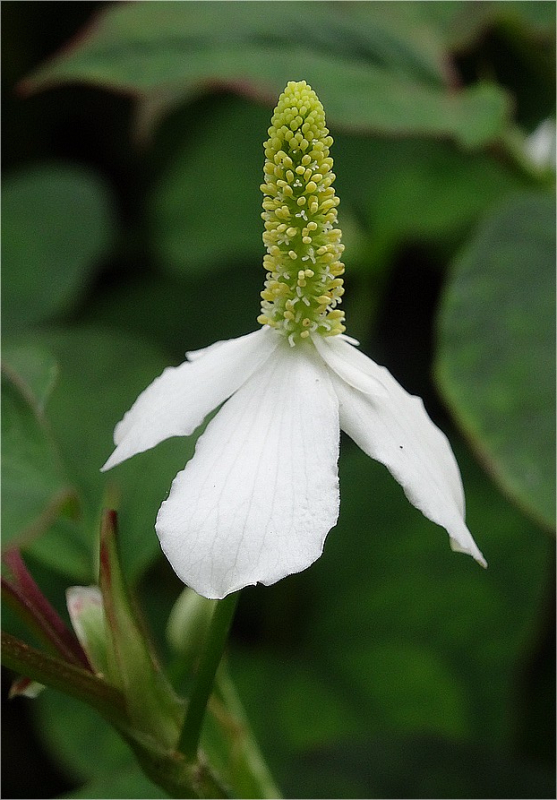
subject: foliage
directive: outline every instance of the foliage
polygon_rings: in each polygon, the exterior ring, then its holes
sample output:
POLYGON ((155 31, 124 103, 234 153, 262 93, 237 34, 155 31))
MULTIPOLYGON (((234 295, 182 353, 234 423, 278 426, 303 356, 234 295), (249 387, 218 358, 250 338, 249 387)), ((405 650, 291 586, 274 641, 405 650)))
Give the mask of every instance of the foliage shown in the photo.
MULTIPOLYGON (((143 387, 186 351, 255 329, 263 277, 259 186, 267 127, 276 97, 289 79, 305 79, 318 91, 331 129, 347 270, 347 330, 409 390, 424 397, 426 407, 452 440, 463 474, 470 528, 489 563, 488 571, 450 552, 441 532, 409 506, 385 470, 346 445, 341 461, 341 517, 318 563, 272 587, 244 590, 233 634, 228 665, 270 768, 286 796, 471 797, 552 797, 553 741, 551 644, 554 541, 553 282, 554 244, 554 169, 531 158, 526 137, 554 113, 554 5, 548 2, 194 3, 80 4, 7 4, 4 13, 6 98, 4 212, 3 373, 4 544, 20 543, 46 596, 63 612, 61 586, 97 581, 98 525, 103 504, 119 505, 123 570, 134 585, 163 657, 179 684, 178 662, 163 634, 181 587, 161 557, 152 522, 172 479, 193 452, 194 439, 173 439, 104 476, 98 470, 110 453, 113 427, 143 387)), ((76 701, 48 689, 34 702, 33 728, 25 734, 44 748, 36 780, 51 776, 52 793, 75 797, 163 797, 139 770, 130 751, 107 724, 76 701)), ((27 757, 8 742, 4 758, 6 795, 32 797, 22 774, 27 757)), ((23 632, 8 610, 4 624, 18 636, 23 632)), ((204 735, 217 742, 210 723, 204 735)))

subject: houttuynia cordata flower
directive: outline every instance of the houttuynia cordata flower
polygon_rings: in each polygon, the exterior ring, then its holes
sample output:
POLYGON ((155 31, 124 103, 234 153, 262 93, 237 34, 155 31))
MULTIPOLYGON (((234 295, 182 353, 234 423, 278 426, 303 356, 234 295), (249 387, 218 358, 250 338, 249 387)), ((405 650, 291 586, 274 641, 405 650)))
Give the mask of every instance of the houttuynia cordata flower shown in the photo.
POLYGON ((343 292, 341 231, 337 227, 337 201, 329 149, 332 143, 319 98, 305 81, 289 82, 275 109, 265 148, 263 207, 266 278, 258 331, 187 354, 187 362, 167 369, 139 397, 114 430, 115 450, 102 469, 108 469, 172 436, 190 436, 210 412, 223 404, 198 440, 194 456, 176 477, 157 517, 156 528, 164 552, 180 578, 201 595, 217 599, 257 581, 269 585, 312 564, 322 552, 326 536, 337 521, 339 510, 338 460, 341 428, 371 457, 383 463, 401 485, 409 500, 428 518, 448 530, 452 549, 472 555, 482 566, 486 563, 464 522, 464 495, 458 466, 445 435, 431 422, 420 399, 407 393, 388 372, 356 349, 357 342, 345 336, 344 315, 339 308, 343 292))

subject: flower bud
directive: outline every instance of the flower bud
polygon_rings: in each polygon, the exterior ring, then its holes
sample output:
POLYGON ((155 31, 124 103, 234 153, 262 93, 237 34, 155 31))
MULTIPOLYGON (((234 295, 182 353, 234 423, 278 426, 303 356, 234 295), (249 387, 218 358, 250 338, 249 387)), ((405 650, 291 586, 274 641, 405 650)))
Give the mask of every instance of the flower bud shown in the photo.
POLYGON ((167 625, 167 639, 175 651, 181 655, 186 662, 193 662, 200 653, 217 601, 203 597, 187 586, 181 593, 170 614, 167 625))
POLYGON ((106 677, 108 673, 107 650, 107 637, 105 616, 101 591, 97 586, 73 586, 66 589, 66 598, 68 611, 73 628, 80 643, 84 650, 91 665, 99 677, 106 677))

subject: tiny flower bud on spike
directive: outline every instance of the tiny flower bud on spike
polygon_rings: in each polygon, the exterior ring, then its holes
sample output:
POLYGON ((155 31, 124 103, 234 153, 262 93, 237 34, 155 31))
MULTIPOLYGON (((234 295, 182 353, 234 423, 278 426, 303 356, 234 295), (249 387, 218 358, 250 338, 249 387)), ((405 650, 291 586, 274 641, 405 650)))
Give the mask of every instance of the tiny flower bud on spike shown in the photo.
POLYGON ((263 218, 265 222, 264 243, 268 250, 263 262, 267 274, 258 321, 273 328, 288 339, 292 346, 315 332, 323 336, 334 336, 345 331, 343 311, 333 311, 341 301, 344 266, 340 260, 344 247, 341 243, 341 231, 336 227, 338 199, 333 188, 334 177, 329 149, 333 141, 326 126, 323 107, 315 93, 305 81, 290 81, 281 95, 272 118, 265 147, 263 218), (278 284, 285 288, 278 293, 272 290, 278 284))

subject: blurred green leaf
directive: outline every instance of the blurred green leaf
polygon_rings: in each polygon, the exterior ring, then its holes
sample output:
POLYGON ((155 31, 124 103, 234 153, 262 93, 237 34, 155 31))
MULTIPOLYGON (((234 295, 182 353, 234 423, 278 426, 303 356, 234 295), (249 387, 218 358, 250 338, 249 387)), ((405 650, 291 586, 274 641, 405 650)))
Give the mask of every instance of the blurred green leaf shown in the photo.
POLYGON ((527 26, 536 33, 543 33, 550 37, 555 35, 556 8, 554 3, 543 0, 539 1, 523 0, 506 0, 502 2, 490 2, 491 13, 497 20, 513 22, 527 26))
MULTIPOLYGON (((56 692, 47 691, 36 705, 41 738, 59 766, 77 783, 85 782, 82 787, 64 796, 90 798, 123 798, 134 797, 156 798, 168 796, 145 778, 126 744, 107 723, 84 705, 56 692)), ((218 687, 211 703, 203 734, 202 747, 213 767, 226 778, 226 784, 233 787, 234 796, 247 798, 278 797, 278 792, 267 772, 230 679, 221 674, 218 687)))
POLYGON ((288 80, 305 78, 314 86, 324 104, 330 124, 367 131, 454 136, 467 147, 477 147, 498 137, 503 129, 509 109, 505 93, 495 85, 487 83, 456 91, 447 89, 443 51, 435 41, 434 31, 416 33, 416 28, 401 26, 390 4, 365 4, 365 10, 339 4, 320 5, 318 11, 313 3, 280 4, 206 3, 193 2, 186 4, 167 4, 162 8, 148 3, 106 8, 73 48, 64 52, 25 81, 24 88, 28 91, 77 80, 135 93, 143 103, 142 124, 148 128, 155 117, 209 86, 226 86, 273 102, 288 80))
MULTIPOLYGON (((186 110, 170 119, 157 145, 165 148, 165 167, 150 196, 150 215, 153 246, 162 269, 191 278, 218 271, 224 281, 225 270, 232 262, 237 279, 226 281, 226 298, 249 271, 246 262, 253 263, 253 273, 262 259, 261 195, 258 186, 263 163, 262 140, 268 121, 268 112, 240 98, 227 97, 192 122, 186 110), (231 159, 222 141, 233 138, 239 158, 231 159), (188 124, 188 136, 179 138, 180 143, 166 146, 172 133, 175 137, 188 124)), ((372 272, 380 262, 384 268, 394 249, 405 241, 417 239, 449 244, 454 249, 482 212, 499 198, 523 187, 525 181, 490 155, 465 153, 449 142, 420 139, 391 139, 340 134, 336 135, 333 153, 338 178, 336 184, 341 201, 340 214, 349 272, 360 265, 363 271, 372 272), (362 233, 361 219, 367 220, 369 235, 362 233)), ((198 304, 192 299, 188 304, 188 315, 197 315, 198 304)), ((165 306, 171 308, 176 302, 166 299, 165 306)), ((254 287, 254 304, 259 291, 254 287)))
MULTIPOLYGON (((429 716, 425 701, 419 714, 417 705, 406 729, 446 733, 449 725, 461 735, 487 742, 493 737, 502 743, 511 732, 505 727, 513 690, 514 664, 526 642, 544 596, 543 573, 550 555, 550 543, 500 496, 468 454, 459 447, 454 449, 461 469, 467 502, 467 522, 488 560, 488 570, 478 569, 472 559, 451 552, 444 532, 407 503, 400 488, 384 470, 357 450, 351 451, 341 467, 341 491, 348 502, 341 506, 340 530, 328 540, 329 567, 319 562, 312 576, 320 588, 322 609, 321 624, 312 628, 314 647, 328 637, 338 638, 346 644, 322 656, 344 673, 349 672, 355 684, 372 692, 373 708, 384 708, 384 726, 400 730, 399 709, 385 707, 382 698, 398 684, 408 684, 404 673, 414 661, 413 650, 417 645, 436 661, 438 670, 466 695, 467 717, 458 716, 463 706, 454 701, 452 720, 429 716), (369 651, 379 643, 401 651, 399 673, 382 669, 383 680, 376 682, 370 670, 356 669, 366 639, 369 651), (509 603, 516 607, 512 619, 508 616, 509 603), (344 602, 335 605, 334 598, 341 594, 344 602), (346 647, 354 656, 344 657, 346 647), (404 660, 402 648, 408 649, 404 660)), ((439 708, 440 699, 432 697, 432 708, 439 708)), ((417 688, 420 684, 420 672, 413 673, 417 688)), ((435 684, 428 684, 431 693, 437 692, 435 684)))
POLYGON ((108 723, 84 704, 62 693, 50 690, 43 693, 36 705, 40 724, 39 729, 41 737, 48 748, 55 752, 57 761, 72 780, 78 782, 102 778, 103 775, 111 775, 133 762, 133 756, 128 746, 108 723))
POLYGON ((8 339, 4 341, 2 348, 2 358, 3 368, 38 415, 42 415, 47 401, 55 385, 58 375, 58 366, 51 353, 41 348, 22 345, 8 339))
POLYGON ((401 3, 409 17, 414 17, 416 21, 433 27, 436 32, 451 48, 460 50, 479 37, 495 25, 512 23, 523 28, 525 34, 533 32, 536 36, 532 37, 533 47, 540 33, 549 38, 554 36, 555 26, 555 5, 545 0, 487 0, 471 3, 467 0, 440 0, 437 2, 401 3))
POLYGON ((548 770, 526 763, 515 757, 502 756, 492 749, 423 734, 411 736, 389 736, 373 739, 351 739, 336 745, 314 750, 297 763, 296 782, 289 782, 286 787, 307 798, 334 797, 421 798, 496 798, 523 797, 550 798, 554 797, 554 778, 548 770))
MULTIPOLYGON (((167 273, 133 278, 114 287, 108 287, 89 307, 85 320, 122 330, 128 335, 147 339, 171 354, 174 359, 181 359, 185 351, 204 347, 217 340, 232 338, 254 329, 259 309, 263 273, 260 256, 255 263, 231 266, 228 259, 222 266, 217 286, 210 281, 216 276, 193 275, 171 276, 167 273)), ((254 231, 258 237, 261 231, 254 231)))
POLYGON ((20 329, 51 318, 72 308, 81 297, 90 276, 109 245, 112 232, 111 209, 106 187, 96 175, 81 167, 51 163, 27 168, 6 178, 3 187, 3 292, 2 305, 4 330, 20 329))
POLYGON ((98 536, 101 506, 116 504, 119 511, 122 564, 128 577, 135 581, 160 552, 154 526, 157 511, 176 473, 183 468, 193 451, 194 437, 174 439, 132 459, 106 475, 99 471, 113 449, 112 434, 115 426, 143 390, 170 362, 155 349, 137 337, 93 327, 45 332, 29 336, 30 340, 48 347, 55 354, 60 366, 60 379, 49 401, 49 417, 68 472, 79 489, 83 500, 83 517, 79 525, 61 530, 59 526, 48 532, 41 543, 30 552, 67 574, 72 574, 67 563, 75 564, 75 556, 68 562, 68 556, 83 547, 89 554, 89 576, 75 575, 81 581, 97 581, 98 536), (49 542, 57 542, 61 547, 46 550, 49 542))
POLYGON ((86 783, 78 790, 64 794, 63 798, 86 798, 93 800, 104 798, 108 800, 115 800, 119 798, 126 800, 132 798, 150 800, 157 800, 161 798, 167 798, 168 794, 149 780, 135 763, 129 762, 112 772, 107 772, 86 783))
POLYGON ((56 448, 43 415, 44 404, 54 382, 57 366, 49 352, 31 347, 11 347, 7 345, 3 351, 2 372, 2 429, 3 491, 2 520, 4 548, 27 544, 44 531, 70 502, 74 494, 63 471, 56 448))
POLYGON ((355 708, 352 688, 316 660, 310 658, 302 651, 291 651, 286 643, 280 650, 234 648, 231 657, 231 669, 239 688, 239 692, 264 753, 282 783, 288 770, 288 763, 294 753, 309 750, 351 735, 356 731, 364 734, 366 730, 360 710, 355 708))
POLYGON ((386 641, 374 645, 362 638, 359 643, 353 642, 344 659, 343 670, 350 675, 352 684, 363 688, 369 685, 369 676, 373 675, 373 682, 379 688, 374 693, 374 726, 397 730, 403 733, 417 731, 431 731, 449 738, 464 738, 468 732, 466 688, 454 673, 450 657, 444 658, 441 652, 433 652, 428 644, 417 642, 397 642, 386 636, 386 641))
MULTIPOLYGON (((366 169, 359 183, 359 192, 368 191, 365 204, 371 232, 370 257, 392 257, 393 248, 405 242, 428 241, 438 246, 446 243, 454 248, 485 209, 505 195, 523 187, 524 181, 489 155, 465 153, 449 143, 416 139, 399 142, 377 141, 369 144, 366 156, 366 169)), ((348 152, 347 161, 353 161, 348 144, 339 143, 341 166, 344 159, 342 144, 348 152)))
MULTIPOLYGON (((264 656, 246 645, 233 651, 231 669, 258 737, 281 786, 295 786, 301 757, 319 746, 354 738, 428 734, 450 741, 473 742, 505 752, 515 734, 512 712, 515 696, 517 663, 523 661, 547 589, 545 581, 551 556, 549 539, 539 536, 535 527, 499 495, 467 453, 456 448, 466 493, 469 526, 488 559, 489 568, 483 571, 469 558, 451 552, 445 532, 428 521, 406 501, 402 491, 386 470, 346 442, 340 459, 341 511, 338 525, 328 536, 323 557, 308 570, 268 589, 253 589, 253 600, 271 637, 264 656), (313 688, 296 708, 293 699, 301 685, 299 674, 305 670, 313 688)), ((404 763, 396 768, 405 788, 412 784, 412 752, 407 750, 404 763)), ((381 766, 362 756, 373 780, 381 773, 381 766)), ((336 777, 346 774, 337 762, 336 777)), ((412 796, 407 789, 391 796, 412 796)), ((361 789, 345 788, 345 797, 361 789)))
MULTIPOLYGON (((466 81, 487 74, 513 97, 513 119, 523 130, 531 131, 544 119, 555 115, 555 42, 556 8, 554 3, 534 0, 498 0, 486 2, 444 2, 398 3, 408 10, 408 15, 415 18, 415 26, 422 24, 435 31, 436 35, 458 59, 457 64, 466 81)), ((513 152, 512 142, 505 142, 510 145, 509 152, 513 152)))
POLYGON ((505 491, 538 520, 551 527, 555 520, 555 358, 554 343, 555 321, 554 299, 555 279, 555 210, 553 198, 543 195, 521 195, 498 207, 486 218, 473 239, 457 261, 441 307, 439 352, 437 370, 439 382, 459 421, 489 469, 505 491))
POLYGON ((169 160, 164 173, 158 181, 151 199, 151 222, 153 238, 162 267, 176 273, 192 275, 212 271, 221 271, 232 261, 241 264, 248 259, 261 260, 263 255, 260 183, 264 158, 263 145, 269 122, 269 111, 231 96, 223 100, 213 112, 194 124, 192 139, 187 138, 169 160), (234 157, 232 157, 228 142, 234 142, 234 157))
POLYGON ((130 723, 138 731, 153 738, 161 749, 169 749, 173 747, 178 737, 183 721, 184 708, 161 669, 151 644, 146 635, 143 622, 139 620, 135 604, 123 577, 119 555, 117 521, 115 512, 108 510, 103 515, 101 531, 100 568, 99 586, 102 593, 102 605, 106 616, 108 680, 120 689, 124 697, 130 723))
MULTIPOLYGON (((212 48, 229 46, 241 49, 251 42, 270 47, 292 44, 304 45, 309 49, 320 48, 351 59, 358 57, 368 59, 372 64, 417 74, 423 80, 434 84, 442 82, 446 68, 440 46, 423 30, 413 31, 414 37, 408 37, 408 26, 402 26, 406 14, 401 15, 387 3, 380 2, 364 8, 338 8, 333 4, 320 6, 318 14, 310 2, 300 2, 295 9, 286 7, 268 7, 261 3, 229 9, 226 2, 218 2, 209 7, 201 2, 192 2, 187 12, 170 4, 157 11, 148 8, 120 13, 115 10, 100 15, 92 36, 75 48, 79 61, 66 62, 67 66, 57 63, 47 72, 41 70, 40 75, 53 78, 74 64, 80 71, 98 60, 107 75, 111 75, 111 67, 118 66, 126 72, 137 55, 130 51, 133 43, 139 41, 150 41, 150 61, 140 74, 127 73, 138 87, 148 88, 168 77, 190 75, 192 65, 212 48), (181 43, 198 52, 179 63, 177 49, 181 43), (116 53, 116 46, 129 47, 116 53), (234 28, 226 27, 230 22, 235 22, 234 28)), ((125 78, 123 74, 112 76, 117 80, 125 78)))

